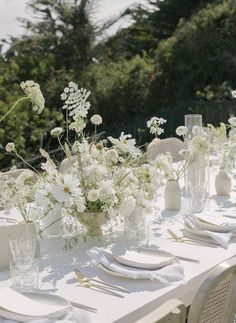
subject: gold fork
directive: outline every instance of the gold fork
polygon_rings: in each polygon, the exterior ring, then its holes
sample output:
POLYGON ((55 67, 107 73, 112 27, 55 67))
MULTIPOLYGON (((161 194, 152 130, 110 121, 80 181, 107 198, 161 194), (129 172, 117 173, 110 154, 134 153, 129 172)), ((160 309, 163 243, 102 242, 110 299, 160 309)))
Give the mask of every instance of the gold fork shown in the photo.
POLYGON ((82 273, 79 269, 74 269, 74 271, 79 282, 80 282, 81 286, 85 287, 89 287, 95 284, 96 287, 100 287, 100 285, 104 285, 104 288, 111 289, 117 291, 127 293, 131 293, 127 289, 110 284, 93 278, 89 278, 82 273))
POLYGON ((177 235, 173 230, 169 229, 167 229, 167 232, 171 235, 174 240, 178 242, 182 242, 189 243, 201 246, 207 246, 215 248, 217 248, 217 245, 213 242, 203 241, 196 238, 192 239, 188 238, 183 235, 177 235))

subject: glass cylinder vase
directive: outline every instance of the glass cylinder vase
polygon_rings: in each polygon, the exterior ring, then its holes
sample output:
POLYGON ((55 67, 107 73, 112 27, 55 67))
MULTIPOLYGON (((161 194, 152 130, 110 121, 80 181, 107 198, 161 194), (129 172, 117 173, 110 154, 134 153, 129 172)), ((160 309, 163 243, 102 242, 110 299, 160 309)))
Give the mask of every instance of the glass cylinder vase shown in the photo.
POLYGON ((208 154, 200 153, 190 164, 188 168, 188 181, 190 196, 191 212, 196 213, 202 212, 205 207, 209 197, 209 158, 208 154))

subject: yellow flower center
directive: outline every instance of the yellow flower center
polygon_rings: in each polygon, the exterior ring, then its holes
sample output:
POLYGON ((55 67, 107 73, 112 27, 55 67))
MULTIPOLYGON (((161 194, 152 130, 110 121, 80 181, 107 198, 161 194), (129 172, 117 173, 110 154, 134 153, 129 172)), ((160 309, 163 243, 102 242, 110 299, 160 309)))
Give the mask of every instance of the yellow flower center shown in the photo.
POLYGON ((65 194, 66 193, 70 193, 70 191, 69 187, 65 186, 64 189, 65 194))
POLYGON ((128 144, 128 140, 124 140, 123 142, 124 144, 128 144))

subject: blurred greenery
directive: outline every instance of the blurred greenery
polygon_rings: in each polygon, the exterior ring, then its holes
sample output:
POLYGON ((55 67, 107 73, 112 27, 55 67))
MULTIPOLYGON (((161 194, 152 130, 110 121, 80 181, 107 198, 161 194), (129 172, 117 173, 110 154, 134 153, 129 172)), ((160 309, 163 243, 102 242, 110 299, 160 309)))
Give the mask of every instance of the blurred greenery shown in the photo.
POLYGON ((64 124, 60 94, 69 81, 73 80, 91 91, 91 114, 98 113, 102 115, 104 123, 100 129, 108 135, 119 136, 121 131, 133 134, 141 145, 152 139, 146 128, 147 119, 155 115, 168 119, 164 136, 175 135, 175 128, 183 123, 183 116, 187 113, 201 113, 205 123, 217 124, 221 121, 227 121, 230 115, 235 115, 236 101, 231 99, 231 89, 236 88, 236 4, 234 0, 184 0, 180 3, 175 0, 147 0, 145 5, 133 5, 119 15, 132 20, 130 27, 119 30, 109 38, 104 38, 104 33, 119 17, 110 20, 101 25, 94 23, 92 16, 97 4, 97 0, 29 0, 29 7, 32 13, 32 21, 21 19, 27 32, 19 38, 11 37, 7 40, 8 50, 0 54, 0 116, 4 115, 22 94, 19 85, 20 81, 31 79, 39 83, 46 99, 46 107, 41 116, 33 113, 27 103, 21 104, 0 125, 0 167, 4 168, 17 161, 10 155, 6 155, 4 148, 7 142, 14 141, 19 152, 28 160, 37 156, 39 147, 51 150, 55 149, 55 141, 51 139, 49 132, 53 127, 64 124))

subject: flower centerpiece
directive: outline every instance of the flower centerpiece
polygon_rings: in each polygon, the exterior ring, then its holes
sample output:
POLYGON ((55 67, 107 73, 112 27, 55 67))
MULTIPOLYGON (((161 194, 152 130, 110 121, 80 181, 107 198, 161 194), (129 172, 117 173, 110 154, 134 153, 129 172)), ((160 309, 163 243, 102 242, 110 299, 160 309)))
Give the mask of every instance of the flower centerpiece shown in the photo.
MULTIPOLYGON (((129 134, 121 133, 119 138, 108 137, 104 139, 97 132, 98 128, 102 123, 102 117, 96 113, 89 118, 90 108, 89 100, 90 92, 80 87, 75 82, 70 82, 61 95, 63 103, 62 109, 65 111, 66 125, 65 129, 58 127, 51 130, 51 136, 57 139, 60 148, 64 155, 63 159, 59 164, 43 149, 39 150, 45 160, 42 164, 35 190, 31 192, 33 196, 32 200, 36 202, 41 211, 41 220, 42 226, 41 231, 46 231, 53 228, 54 233, 59 232, 62 227, 69 231, 72 243, 77 242, 79 233, 84 233, 84 227, 88 228, 86 235, 102 235, 101 225, 108 221, 112 223, 118 219, 124 220, 134 211, 137 206, 148 212, 151 211, 149 202, 155 199, 161 176, 155 167, 145 162, 145 156, 137 145, 135 139, 129 134), (89 123, 95 128, 91 135, 86 134, 85 129, 89 123)), ((15 147, 10 150, 19 156, 13 142, 6 147, 15 147)))

